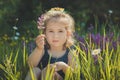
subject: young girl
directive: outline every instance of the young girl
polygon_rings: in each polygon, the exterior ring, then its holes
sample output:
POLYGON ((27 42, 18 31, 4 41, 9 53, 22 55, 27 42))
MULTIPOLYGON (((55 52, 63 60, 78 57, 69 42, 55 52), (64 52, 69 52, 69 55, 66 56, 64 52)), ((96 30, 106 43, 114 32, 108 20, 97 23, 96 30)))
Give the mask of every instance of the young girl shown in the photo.
MULTIPOLYGON (((50 69, 53 69, 54 67, 54 71, 53 80, 63 80, 65 76, 65 74, 68 68, 70 68, 72 69, 74 64, 73 56, 70 50, 71 46, 74 45, 73 33, 74 31, 74 21, 72 17, 68 14, 66 12, 65 13, 63 8, 52 8, 52 9, 44 14, 43 13, 42 20, 39 21, 38 24, 39 27, 44 27, 43 34, 38 35, 36 39, 36 44, 37 46, 29 57, 28 59, 28 63, 32 66, 34 67, 33 70, 36 78, 40 80, 42 76, 42 80, 46 79, 45 78, 46 71, 49 63, 50 65, 50 69)), ((30 73, 29 73, 26 78, 26 80, 31 80, 30 73)))

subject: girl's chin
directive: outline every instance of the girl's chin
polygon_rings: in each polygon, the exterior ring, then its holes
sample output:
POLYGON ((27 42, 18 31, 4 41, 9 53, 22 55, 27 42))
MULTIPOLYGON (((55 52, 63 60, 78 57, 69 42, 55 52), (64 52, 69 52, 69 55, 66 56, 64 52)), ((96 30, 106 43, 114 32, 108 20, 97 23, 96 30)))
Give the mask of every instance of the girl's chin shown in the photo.
POLYGON ((57 43, 53 43, 52 42, 51 47, 57 48, 58 46, 59 48, 63 47, 63 44, 57 43))

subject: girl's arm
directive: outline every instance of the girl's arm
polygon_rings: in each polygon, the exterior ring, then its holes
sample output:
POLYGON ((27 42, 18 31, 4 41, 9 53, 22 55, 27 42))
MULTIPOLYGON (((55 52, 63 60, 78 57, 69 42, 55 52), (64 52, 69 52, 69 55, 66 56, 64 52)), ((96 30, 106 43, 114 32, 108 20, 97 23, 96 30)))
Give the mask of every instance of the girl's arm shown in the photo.
POLYGON ((34 67, 36 67, 41 59, 43 55, 44 51, 45 50, 42 50, 37 47, 36 47, 29 57, 28 60, 28 64, 29 64, 34 67))
POLYGON ((44 53, 44 43, 45 45, 44 39, 45 35, 42 34, 42 35, 37 36, 36 40, 36 44, 37 46, 33 51, 29 57, 28 60, 28 64, 29 64, 34 67, 36 67, 41 59, 44 53))

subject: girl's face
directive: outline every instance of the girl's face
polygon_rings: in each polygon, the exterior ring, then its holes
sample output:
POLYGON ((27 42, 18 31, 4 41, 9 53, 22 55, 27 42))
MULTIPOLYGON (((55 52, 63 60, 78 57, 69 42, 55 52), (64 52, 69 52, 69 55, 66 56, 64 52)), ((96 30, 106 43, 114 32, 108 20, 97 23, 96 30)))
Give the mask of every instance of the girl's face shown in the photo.
POLYGON ((65 24, 60 22, 48 22, 47 26, 46 27, 46 33, 45 31, 46 35, 46 39, 48 42, 51 48, 52 47, 57 47, 55 48, 59 47, 63 47, 63 46, 67 39, 67 30, 65 28, 65 24))

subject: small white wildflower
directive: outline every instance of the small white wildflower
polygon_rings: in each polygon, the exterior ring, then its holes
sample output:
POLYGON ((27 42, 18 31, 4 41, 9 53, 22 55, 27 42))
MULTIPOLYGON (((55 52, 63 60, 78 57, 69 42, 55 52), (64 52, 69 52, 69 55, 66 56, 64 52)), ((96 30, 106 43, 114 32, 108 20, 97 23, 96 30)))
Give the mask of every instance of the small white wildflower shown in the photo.
POLYGON ((91 54, 93 55, 97 55, 100 54, 101 50, 99 49, 96 49, 92 50, 91 54))
POLYGON ((18 32, 16 32, 16 35, 19 36, 21 34, 18 32))
POLYGON ((18 19, 20 18, 16 18, 16 21, 20 20, 18 19))
POLYGON ((13 26, 13 29, 15 30, 19 29, 15 26, 13 26))
POLYGON ((15 38, 13 39, 18 40, 19 37, 15 36, 13 37, 15 38))
POLYGON ((111 14, 114 12, 111 10, 107 11, 111 14))

